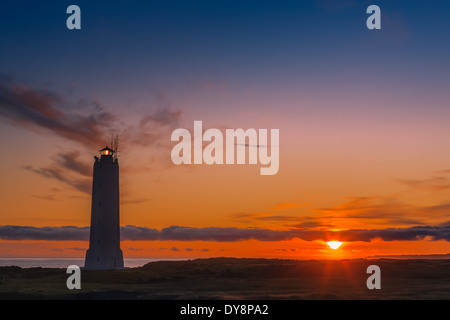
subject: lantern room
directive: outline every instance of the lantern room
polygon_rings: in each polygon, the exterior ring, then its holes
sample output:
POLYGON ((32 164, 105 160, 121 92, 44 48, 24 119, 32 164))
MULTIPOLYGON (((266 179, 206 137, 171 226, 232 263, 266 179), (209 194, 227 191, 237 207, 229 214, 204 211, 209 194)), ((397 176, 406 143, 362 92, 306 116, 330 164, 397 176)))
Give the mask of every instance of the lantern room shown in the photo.
POLYGON ((104 149, 99 150, 100 153, 102 157, 107 156, 113 156, 114 152, 115 151, 110 148, 106 146, 104 149))

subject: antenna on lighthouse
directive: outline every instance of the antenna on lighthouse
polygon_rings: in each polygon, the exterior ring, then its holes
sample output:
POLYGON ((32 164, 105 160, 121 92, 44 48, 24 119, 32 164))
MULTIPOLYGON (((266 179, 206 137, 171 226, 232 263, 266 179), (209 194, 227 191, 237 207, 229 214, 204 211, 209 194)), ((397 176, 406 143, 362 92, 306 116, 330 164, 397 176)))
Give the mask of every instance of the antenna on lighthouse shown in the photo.
POLYGON ((119 137, 117 133, 114 137, 114 134, 113 133, 112 149, 114 150, 114 160, 117 160, 118 156, 118 149, 119 137))
POLYGON ((118 134, 115 134, 114 132, 112 133, 111 134, 111 138, 110 147, 113 151, 113 159, 116 161, 118 158, 118 134))

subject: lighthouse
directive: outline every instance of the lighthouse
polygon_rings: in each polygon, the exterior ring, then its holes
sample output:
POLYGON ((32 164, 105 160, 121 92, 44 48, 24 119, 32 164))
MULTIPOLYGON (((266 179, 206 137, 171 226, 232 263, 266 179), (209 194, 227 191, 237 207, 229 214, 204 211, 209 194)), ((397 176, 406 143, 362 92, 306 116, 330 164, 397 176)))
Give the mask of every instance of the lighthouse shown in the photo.
POLYGON ((120 248, 120 225, 119 202, 119 168, 117 154, 117 148, 113 149, 106 147, 100 151, 100 158, 95 155, 94 160, 92 192, 90 239, 89 248, 86 253, 85 265, 85 269, 105 270, 114 269, 119 269, 124 267, 123 254, 120 248))

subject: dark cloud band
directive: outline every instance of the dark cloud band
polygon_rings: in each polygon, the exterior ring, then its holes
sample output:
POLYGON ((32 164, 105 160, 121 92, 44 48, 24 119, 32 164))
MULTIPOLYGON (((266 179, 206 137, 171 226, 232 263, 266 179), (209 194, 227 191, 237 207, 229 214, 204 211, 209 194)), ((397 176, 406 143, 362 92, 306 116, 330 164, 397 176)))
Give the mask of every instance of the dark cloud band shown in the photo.
MULTIPOLYGON (((450 224, 438 226, 417 226, 406 228, 364 229, 354 229, 339 231, 320 231, 300 229, 276 230, 253 228, 226 228, 214 227, 196 228, 177 226, 172 226, 159 230, 145 227, 131 226, 121 226, 121 240, 140 241, 164 241, 168 240, 175 241, 198 241, 231 242, 250 240, 267 241, 282 241, 297 238, 308 241, 321 240, 325 241, 338 239, 342 241, 361 241, 368 242, 375 239, 380 239, 386 241, 415 241, 425 239, 450 241, 450 224)), ((59 241, 87 241, 89 237, 89 227, 77 227, 73 226, 53 227, 7 226, 0 226, 0 239, 7 240, 36 240, 59 241)))

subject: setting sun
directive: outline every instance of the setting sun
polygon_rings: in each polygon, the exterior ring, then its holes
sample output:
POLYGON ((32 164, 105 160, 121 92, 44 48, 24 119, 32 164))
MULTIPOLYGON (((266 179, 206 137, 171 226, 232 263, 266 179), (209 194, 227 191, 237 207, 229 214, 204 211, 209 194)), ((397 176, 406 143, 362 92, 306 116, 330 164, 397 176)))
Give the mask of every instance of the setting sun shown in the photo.
POLYGON ((331 242, 327 242, 328 246, 332 249, 338 249, 342 244, 342 242, 336 241, 329 241, 331 242))

